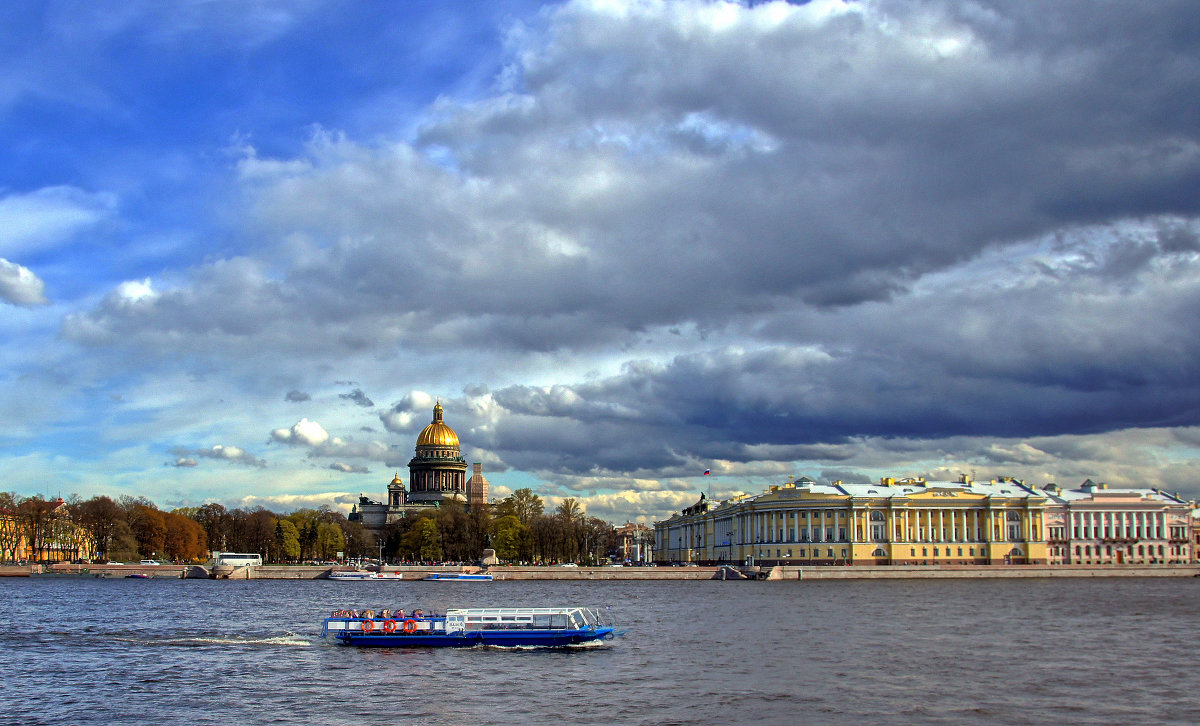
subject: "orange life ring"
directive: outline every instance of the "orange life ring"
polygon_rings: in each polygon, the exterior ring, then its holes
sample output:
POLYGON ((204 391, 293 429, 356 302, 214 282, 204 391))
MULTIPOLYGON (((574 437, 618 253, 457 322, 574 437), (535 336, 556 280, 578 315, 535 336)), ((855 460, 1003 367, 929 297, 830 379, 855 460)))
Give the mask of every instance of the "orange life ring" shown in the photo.
POLYGON ((417 624, 415 620, 408 619, 404 622, 403 626, 403 630, 406 634, 410 634, 414 632, 417 628, 417 624))
POLYGON ((394 633, 397 627, 396 621, 389 619, 384 621, 383 626, 383 631, 388 634, 394 633))
POLYGON ((369 620, 363 620, 361 624, 361 628, 363 633, 370 633, 374 629, 374 625, 373 621, 368 619, 369 620))

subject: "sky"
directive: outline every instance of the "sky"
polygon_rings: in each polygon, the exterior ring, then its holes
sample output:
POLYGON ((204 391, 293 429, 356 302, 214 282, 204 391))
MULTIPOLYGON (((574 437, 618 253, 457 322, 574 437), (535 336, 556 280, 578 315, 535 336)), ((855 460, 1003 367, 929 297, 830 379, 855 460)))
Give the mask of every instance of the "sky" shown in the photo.
POLYGON ((661 520, 706 493, 719 499, 805 476, 821 481, 1014 476, 1036 485, 1077 486, 1086 479, 1200 496, 1200 20, 1192 2, 754 2, 580 0, 576 2, 68 2, 17 0, 0 4, 0 433, 0 489, 25 495, 146 496, 165 509, 211 502, 281 511, 327 505, 347 512, 360 493, 378 499, 407 462, 436 401, 499 498, 527 486, 552 506, 571 496, 591 515, 615 522, 661 520))

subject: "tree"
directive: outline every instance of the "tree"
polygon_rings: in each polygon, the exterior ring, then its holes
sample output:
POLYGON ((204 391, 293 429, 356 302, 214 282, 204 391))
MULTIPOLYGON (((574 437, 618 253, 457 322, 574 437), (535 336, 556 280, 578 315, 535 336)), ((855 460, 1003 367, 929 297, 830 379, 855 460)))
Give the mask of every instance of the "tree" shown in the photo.
POLYGON ((345 549, 345 538, 343 530, 333 522, 322 522, 317 525, 317 553, 322 561, 331 559, 336 553, 345 549))
POLYGON ((207 559, 208 549, 204 529, 194 519, 174 511, 164 515, 166 526, 166 532, 164 540, 164 550, 168 559, 190 562, 199 562, 207 559))
POLYGON ((55 511, 63 504, 62 500, 46 500, 38 495, 20 500, 16 507, 16 525, 34 560, 43 560, 49 556, 48 546, 54 534, 54 525, 55 511))
POLYGON ((217 503, 207 503, 195 509, 194 513, 188 515, 201 525, 205 532, 205 539, 210 548, 219 551, 226 551, 232 519, 224 506, 217 503))
POLYGON ((523 523, 527 525, 544 512, 544 504, 540 497, 535 494, 528 488, 523 488, 515 491, 509 496, 496 505, 496 516, 505 516, 510 515, 515 516, 523 523))
POLYGON ((94 558, 106 561, 112 548, 113 540, 119 525, 124 522, 125 512, 117 503, 107 496, 97 496, 90 499, 73 505, 75 520, 83 529, 89 538, 94 558))
POLYGON ((420 559, 427 561, 438 561, 443 559, 443 553, 439 530, 436 521, 431 518, 424 518, 417 527, 420 544, 420 559))
POLYGON ((18 552, 22 540, 22 531, 17 519, 17 506, 20 498, 14 493, 0 492, 0 562, 6 561, 15 562, 21 557, 18 552))
POLYGON ((298 530, 292 521, 282 517, 276 524, 275 550, 278 561, 297 560, 300 556, 300 547, 298 530))
POLYGON ((149 557, 157 555, 166 556, 165 547, 167 528, 165 516, 151 504, 147 505, 141 501, 133 501, 127 513, 127 521, 136 540, 139 553, 144 557, 149 557))
POLYGON ((511 562, 530 558, 528 551, 532 542, 531 532, 529 527, 521 522, 516 516, 506 515, 496 520, 494 524, 495 532, 493 543, 494 548, 499 559, 511 562))

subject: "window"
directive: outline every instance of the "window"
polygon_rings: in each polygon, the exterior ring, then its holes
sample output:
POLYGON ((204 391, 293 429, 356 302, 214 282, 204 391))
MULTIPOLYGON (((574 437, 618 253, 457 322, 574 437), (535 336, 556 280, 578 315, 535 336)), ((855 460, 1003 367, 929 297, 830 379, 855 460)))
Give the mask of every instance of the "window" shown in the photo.
POLYGON ((963 555, 963 548, 958 546, 957 551, 957 556, 961 558, 963 555))
POLYGON ((873 557, 880 558, 887 558, 887 552, 881 548, 876 548, 872 554, 873 557))
POLYGON ((939 548, 934 546, 933 551, 933 556, 938 558, 939 554, 939 548))

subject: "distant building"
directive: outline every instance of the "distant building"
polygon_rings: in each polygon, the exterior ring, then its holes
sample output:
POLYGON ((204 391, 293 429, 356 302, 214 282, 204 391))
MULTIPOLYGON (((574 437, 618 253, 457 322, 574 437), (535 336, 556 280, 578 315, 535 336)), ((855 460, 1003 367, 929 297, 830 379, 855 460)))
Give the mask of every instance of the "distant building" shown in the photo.
POLYGON ((965 476, 955 482, 930 482, 920 479, 883 478, 878 484, 819 484, 808 477, 770 488, 765 492, 720 502, 709 501, 703 494, 695 504, 655 526, 655 561, 781 565, 1019 564, 1047 562, 1043 522, 1047 500, 1044 493, 1008 477, 980 484, 965 476))
POLYGON ((637 523, 627 523, 615 530, 618 557, 623 561, 636 562, 643 562, 652 560, 652 556, 654 544, 654 529, 648 525, 637 523))
POLYGON ((43 508, 36 522, 26 520, 17 510, 0 510, 0 562, 15 561, 61 562, 80 558, 89 559, 94 556, 93 542, 85 529, 73 521, 70 512, 63 499, 59 498, 41 503, 43 508))
POLYGON ((1057 564, 1109 565, 1190 563, 1194 557, 1192 526, 1194 505, 1178 496, 1154 488, 1111 488, 1106 484, 1097 484, 1088 479, 1078 489, 1064 490, 1053 484, 1045 486, 1047 534, 1050 562, 1057 564))
POLYGON ((423 429, 416 441, 415 454, 409 463, 411 490, 406 488, 398 472, 387 488, 386 502, 377 502, 362 494, 348 517, 352 521, 358 521, 368 528, 380 529, 401 518, 423 511, 436 510, 449 501, 459 502, 469 509, 480 509, 487 506, 489 483, 482 473, 482 464, 475 463, 472 477, 467 481, 465 474, 467 466, 461 452, 459 436, 443 421, 443 409, 439 402, 434 406, 432 422, 423 429))

